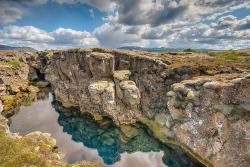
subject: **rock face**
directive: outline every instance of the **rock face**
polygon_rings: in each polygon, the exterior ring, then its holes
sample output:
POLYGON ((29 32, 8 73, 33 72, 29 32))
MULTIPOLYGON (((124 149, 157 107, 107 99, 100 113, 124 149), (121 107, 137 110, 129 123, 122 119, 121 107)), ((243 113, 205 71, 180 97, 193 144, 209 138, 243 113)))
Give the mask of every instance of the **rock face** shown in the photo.
MULTIPOLYGON (((248 166, 249 160, 249 138, 250 86, 249 67, 249 59, 245 58, 244 61, 238 61, 240 70, 234 70, 236 65, 228 61, 212 57, 206 55, 189 53, 185 55, 181 53, 173 55, 140 51, 124 51, 112 49, 96 49, 71 49, 67 51, 53 51, 37 52, 37 54, 27 56, 25 60, 29 65, 30 70, 29 78, 34 81, 38 78, 41 80, 45 79, 51 86, 57 100, 62 102, 64 106, 79 106, 82 112, 87 111, 91 113, 96 120, 102 120, 104 115, 111 117, 116 124, 125 127, 136 122, 141 122, 146 125, 153 131, 154 135, 164 143, 180 145, 204 164, 208 166, 248 166), (235 74, 228 74, 221 71, 225 70, 235 74), (221 66, 224 62, 225 67, 221 66)), ((17 92, 17 89, 13 89, 12 92, 17 92)), ((128 129, 123 128, 124 131, 128 129)))
POLYGON ((170 114, 174 123, 172 129, 176 135, 177 140, 201 157, 204 157, 209 164, 213 164, 213 166, 248 166, 249 146, 249 123, 248 121, 250 109, 250 80, 246 78, 246 74, 236 75, 220 75, 208 78, 195 78, 192 80, 185 80, 180 83, 172 85, 172 91, 168 93, 169 99, 169 107, 170 114))
POLYGON ((50 63, 47 67, 45 76, 47 81, 51 84, 57 99, 65 103, 71 103, 80 106, 82 109, 97 113, 103 113, 112 117, 117 124, 125 124, 134 123, 140 120, 143 114, 153 118, 156 112, 164 112, 167 103, 164 99, 166 90, 164 80, 160 75, 166 69, 167 65, 161 58, 145 56, 146 55, 137 55, 124 52, 120 52, 117 50, 105 50, 91 49, 85 50, 80 49, 54 53, 52 57, 51 55, 50 63), (158 96, 162 97, 159 102, 158 96))

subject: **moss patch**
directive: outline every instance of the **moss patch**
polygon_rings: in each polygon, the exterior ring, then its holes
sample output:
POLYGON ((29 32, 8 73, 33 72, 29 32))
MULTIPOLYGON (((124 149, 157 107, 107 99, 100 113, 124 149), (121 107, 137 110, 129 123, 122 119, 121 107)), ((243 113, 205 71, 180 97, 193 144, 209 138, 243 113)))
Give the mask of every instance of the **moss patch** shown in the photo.
POLYGON ((6 62, 9 64, 13 66, 11 67, 20 68, 20 66, 21 62, 19 61, 14 60, 12 61, 6 62))

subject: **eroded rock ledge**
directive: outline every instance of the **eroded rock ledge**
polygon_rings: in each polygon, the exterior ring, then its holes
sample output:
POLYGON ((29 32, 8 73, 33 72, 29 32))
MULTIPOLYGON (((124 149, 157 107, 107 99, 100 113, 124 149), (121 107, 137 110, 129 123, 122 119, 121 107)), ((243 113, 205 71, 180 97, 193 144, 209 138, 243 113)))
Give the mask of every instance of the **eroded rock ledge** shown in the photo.
MULTIPOLYGON (((249 127, 250 97, 250 72, 245 69, 235 71, 234 63, 229 69, 230 62, 200 54, 189 54, 177 53, 177 55, 156 53, 139 51, 124 51, 112 49, 97 49, 71 49, 67 51, 55 51, 39 52, 34 55, 29 55, 26 60, 30 67, 30 78, 39 78, 39 75, 44 77, 50 84, 53 90, 57 100, 62 102, 66 107, 75 106, 79 106, 82 112, 89 111, 98 121, 104 116, 110 116, 115 123, 126 127, 137 122, 141 122, 147 125, 153 132, 155 136, 163 142, 170 144, 180 145, 207 166, 247 166, 249 162, 249 127), (221 62, 227 64, 227 67, 220 66, 221 62), (225 73, 225 71, 233 74, 217 74, 220 73, 225 73), (204 64, 210 61, 211 65, 204 64), (210 76, 212 71, 214 76, 210 76), (214 66, 213 63, 219 63, 214 66)), ((241 67, 247 66, 247 62, 244 63, 241 67)))

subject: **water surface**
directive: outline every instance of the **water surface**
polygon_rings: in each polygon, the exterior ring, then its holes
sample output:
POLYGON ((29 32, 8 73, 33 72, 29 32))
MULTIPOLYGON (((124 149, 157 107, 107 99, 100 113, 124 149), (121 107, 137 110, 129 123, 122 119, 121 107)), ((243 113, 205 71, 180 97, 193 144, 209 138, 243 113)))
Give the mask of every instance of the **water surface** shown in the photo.
POLYGON ((95 121, 92 116, 86 113, 82 113, 76 108, 65 108, 59 103, 53 100, 52 94, 46 91, 39 94, 34 103, 29 106, 22 106, 19 112, 11 118, 10 131, 18 133, 23 136, 31 132, 36 131, 51 133, 53 138, 55 138, 60 151, 65 155, 63 159, 71 163, 73 163, 77 161, 86 160, 90 161, 97 160, 110 166, 115 167, 165 167, 167 166, 172 167, 179 166, 183 167, 188 166, 199 166, 193 163, 181 149, 174 150, 168 147, 152 136, 151 132, 143 125, 139 124, 132 127, 136 130, 137 134, 134 138, 129 138, 122 132, 120 128, 114 125, 111 119, 107 118, 101 121, 95 121))

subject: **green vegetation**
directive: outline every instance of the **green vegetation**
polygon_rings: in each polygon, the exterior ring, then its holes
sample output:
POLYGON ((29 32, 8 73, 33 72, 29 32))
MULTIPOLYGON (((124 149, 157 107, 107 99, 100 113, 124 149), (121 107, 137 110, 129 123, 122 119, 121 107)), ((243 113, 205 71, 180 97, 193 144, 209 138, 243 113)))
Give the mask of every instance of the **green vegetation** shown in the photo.
POLYGON ((221 51, 209 52, 205 51, 207 52, 203 52, 211 56, 221 58, 227 59, 236 60, 241 56, 242 56, 241 54, 236 52, 237 51, 231 50, 227 51, 221 51))
POLYGON ((12 100, 13 100, 13 95, 6 95, 1 97, 3 101, 12 100))
POLYGON ((29 99, 28 99, 24 101, 23 104, 25 106, 30 106, 33 102, 33 100, 29 99))
POLYGON ((39 132, 34 132, 23 137, 19 139, 9 136, 6 132, 2 126, 0 126, 0 158, 1 166, 5 167, 14 166, 34 166, 41 167, 39 166, 50 167, 71 167, 75 166, 82 167, 105 167, 105 165, 101 165, 98 161, 88 162, 90 161, 83 161, 77 164, 67 164, 57 158, 56 154, 52 152, 52 148, 55 144, 53 140, 47 134, 43 134, 43 135, 39 132))
MULTIPOLYGON (((9 136, 8 137, 6 133, 1 126, 0 131, 0 158, 1 166, 28 166, 32 165, 39 166, 46 166, 47 162, 46 159, 41 158, 38 156, 38 152, 28 152, 27 149, 30 149, 31 146, 28 146, 28 145, 24 139, 15 139, 9 136)), ((34 146, 31 147, 35 147, 35 144, 34 146)))
POLYGON ((6 62, 16 68, 20 68, 20 66, 21 62, 19 61, 14 60, 12 61, 6 62))
POLYGON ((63 103, 63 106, 67 108, 73 107, 77 106, 75 104, 68 102, 67 103, 63 103))
POLYGON ((236 51, 232 51, 230 52, 224 56, 220 56, 220 58, 230 59, 235 60, 239 58, 239 56, 236 51))
POLYGON ((190 48, 186 48, 188 49, 184 49, 183 52, 189 52, 198 53, 198 51, 190 48))

